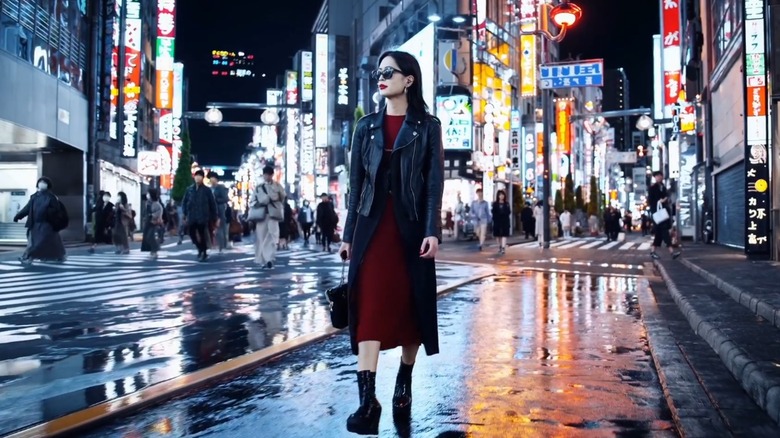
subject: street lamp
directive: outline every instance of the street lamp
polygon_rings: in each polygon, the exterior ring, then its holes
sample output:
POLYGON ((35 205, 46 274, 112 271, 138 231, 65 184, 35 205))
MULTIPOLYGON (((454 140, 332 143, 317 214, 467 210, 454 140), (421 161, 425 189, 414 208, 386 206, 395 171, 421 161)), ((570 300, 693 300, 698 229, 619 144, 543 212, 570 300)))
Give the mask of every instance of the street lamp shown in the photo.
POLYGON ((262 113, 261 118, 261 122, 266 125, 275 125, 279 123, 280 119, 278 113, 274 110, 267 110, 262 113))
POLYGON ((204 118, 206 122, 212 125, 216 125, 220 124, 223 120, 223 115, 221 111, 217 108, 212 107, 205 112, 204 118))
POLYGON ((652 128, 654 123, 653 119, 646 115, 642 115, 638 120, 635 126, 638 130, 643 131, 647 131, 651 128, 652 128))
POLYGON ((582 14, 581 8, 575 4, 566 2, 562 2, 553 8, 550 14, 554 23, 563 30, 567 27, 571 26, 578 21, 582 14))

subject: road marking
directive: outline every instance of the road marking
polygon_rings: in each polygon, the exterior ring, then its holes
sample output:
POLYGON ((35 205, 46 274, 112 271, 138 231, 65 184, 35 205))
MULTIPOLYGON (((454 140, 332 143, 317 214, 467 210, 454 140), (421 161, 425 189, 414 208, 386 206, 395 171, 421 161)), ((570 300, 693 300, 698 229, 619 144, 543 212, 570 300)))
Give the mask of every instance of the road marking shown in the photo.
POLYGON ((579 240, 560 246, 559 249, 568 249, 573 248, 588 242, 587 240, 579 240))
POLYGON ((645 251, 650 249, 652 245, 652 242, 645 242, 641 244, 640 244, 638 248, 637 249, 641 251, 645 251))
POLYGON ((606 250, 611 248, 619 244, 621 242, 614 241, 598 248, 598 250, 606 250))
POLYGON ((600 240, 597 240, 582 246, 578 248, 581 249, 586 249, 593 248, 600 245, 604 243, 604 242, 600 240))
POLYGON ((619 250, 627 250, 631 248, 634 244, 636 242, 630 242, 626 243, 619 248, 619 250))

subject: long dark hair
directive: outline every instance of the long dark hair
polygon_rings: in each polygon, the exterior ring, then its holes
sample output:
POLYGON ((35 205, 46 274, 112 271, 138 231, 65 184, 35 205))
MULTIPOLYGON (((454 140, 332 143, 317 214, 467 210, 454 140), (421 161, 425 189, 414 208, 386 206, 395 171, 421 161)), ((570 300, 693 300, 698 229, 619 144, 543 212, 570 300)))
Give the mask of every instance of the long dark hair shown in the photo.
POLYGON ((121 203, 123 206, 127 206, 128 203, 128 199, 126 194, 125 193, 120 191, 119 193, 118 191, 118 196, 120 197, 121 203))
POLYGON ((428 106, 424 99, 422 89, 422 77, 421 68, 416 58, 412 55, 406 52, 400 51, 387 51, 380 56, 378 62, 381 63, 387 57, 391 57, 398 65, 399 69, 404 75, 413 77, 414 79, 411 85, 407 90, 407 97, 409 108, 420 115, 425 115, 428 111, 428 106))
POLYGON ((148 194, 151 202, 158 202, 159 200, 159 191, 155 188, 150 188, 148 191, 148 194))

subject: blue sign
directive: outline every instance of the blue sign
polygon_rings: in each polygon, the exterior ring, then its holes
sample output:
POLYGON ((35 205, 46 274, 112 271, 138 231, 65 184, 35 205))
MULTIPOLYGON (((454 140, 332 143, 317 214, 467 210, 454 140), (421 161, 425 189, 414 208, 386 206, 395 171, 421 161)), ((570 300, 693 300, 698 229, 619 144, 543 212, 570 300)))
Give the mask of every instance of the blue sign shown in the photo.
POLYGON ((541 89, 551 89, 596 86, 603 86, 603 59, 595 59, 572 63, 567 63, 540 65, 540 74, 539 81, 541 89))

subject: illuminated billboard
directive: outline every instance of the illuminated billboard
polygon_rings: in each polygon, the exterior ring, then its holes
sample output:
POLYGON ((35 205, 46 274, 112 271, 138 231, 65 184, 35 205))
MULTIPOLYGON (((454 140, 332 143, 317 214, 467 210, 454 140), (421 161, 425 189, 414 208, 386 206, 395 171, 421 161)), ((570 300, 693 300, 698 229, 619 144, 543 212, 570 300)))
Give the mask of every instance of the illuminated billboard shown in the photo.
POLYGON ((430 107, 434 107, 435 101, 435 88, 436 82, 434 77, 435 45, 435 24, 430 24, 396 49, 398 50, 410 53, 417 59, 421 67, 422 77, 423 97, 426 103, 430 107))
POLYGON ((122 129, 122 146, 121 155, 125 158, 135 158, 137 154, 137 140, 138 108, 140 100, 141 86, 141 29, 142 25, 141 14, 141 5, 139 0, 129 0, 126 4, 125 53, 125 78, 122 90, 124 98, 122 129))
POLYGON ((328 136, 329 116, 328 111, 329 87, 328 66, 329 38, 327 34, 317 34, 315 38, 315 94, 314 111, 315 133, 315 145, 319 148, 323 148, 328 146, 328 136))
POLYGON ((314 93, 313 62, 313 54, 309 51, 302 52, 301 65, 301 70, 300 74, 301 78, 301 101, 306 102, 313 100, 314 93))
POLYGON ((470 96, 466 95, 451 95, 449 96, 437 96, 436 101, 437 112, 442 124, 442 136, 444 149, 451 150, 472 150, 473 145, 472 141, 473 125, 473 110, 470 96))
POLYGON ((661 1, 662 13, 662 27, 663 31, 662 40, 663 47, 662 52, 664 75, 664 106, 672 105, 677 102, 681 87, 681 40, 680 36, 681 24, 680 1, 661 1))
POLYGON ((213 50, 211 51, 212 76, 242 78, 255 77, 254 66, 254 55, 239 51, 213 50))
POLYGON ((537 80, 536 75, 537 66, 536 39, 535 35, 520 35, 521 55, 520 65, 521 73, 521 95, 524 97, 531 97, 536 95, 537 80))

